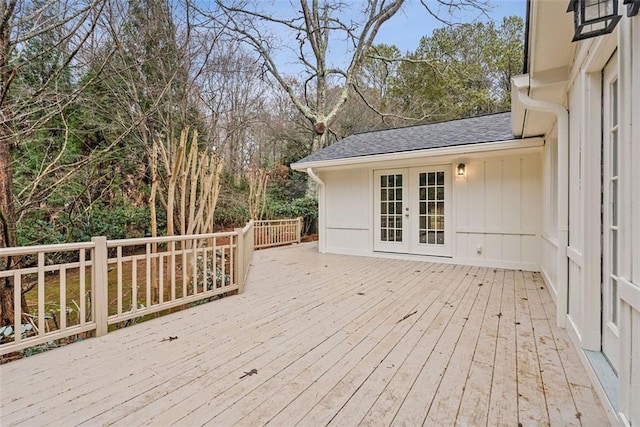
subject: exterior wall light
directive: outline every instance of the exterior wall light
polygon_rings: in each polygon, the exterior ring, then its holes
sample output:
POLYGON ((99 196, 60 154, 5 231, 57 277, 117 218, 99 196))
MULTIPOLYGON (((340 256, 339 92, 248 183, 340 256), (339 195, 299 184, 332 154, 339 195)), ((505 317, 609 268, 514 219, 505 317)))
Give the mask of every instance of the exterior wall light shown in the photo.
MULTIPOLYGON (((611 33, 621 18, 618 14, 618 0, 570 0, 567 12, 574 12, 574 19, 575 33, 572 42, 611 33)), ((624 0, 627 1, 635 1, 633 0, 624 0)))
POLYGON ((623 0, 623 4, 627 5, 627 11, 626 13, 627 17, 632 17, 637 15, 640 9, 640 0, 623 0))
POLYGON ((466 165, 463 163, 459 163, 457 167, 457 175, 460 176, 464 176, 465 174, 466 169, 466 165))

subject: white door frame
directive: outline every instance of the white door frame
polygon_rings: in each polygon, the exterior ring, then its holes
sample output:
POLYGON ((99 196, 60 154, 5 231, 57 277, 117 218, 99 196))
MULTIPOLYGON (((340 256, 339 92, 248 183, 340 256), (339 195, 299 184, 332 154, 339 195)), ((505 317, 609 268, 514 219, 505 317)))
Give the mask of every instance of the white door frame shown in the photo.
POLYGON ((405 253, 409 253, 409 219, 407 202, 409 183, 409 170, 405 168, 396 169, 374 170, 374 177, 374 251, 405 253), (390 188, 387 179, 393 176, 390 188), (402 183, 398 186, 397 177, 401 177, 402 183), (382 185, 381 179, 385 179, 385 186, 382 185), (396 200, 401 193, 402 200, 396 200), (394 220, 393 225, 388 221, 394 220), (399 208, 400 212, 396 212, 399 208), (392 237, 389 233, 393 233, 392 237))
POLYGON ((409 181, 410 185, 410 216, 411 220, 409 241, 411 253, 417 254, 439 256, 452 256, 453 228, 451 224, 453 220, 452 203, 451 165, 434 166, 411 168, 409 181), (434 178, 439 172, 443 172, 442 183, 436 182, 429 182, 428 177, 434 178), (426 229, 437 227, 440 231, 430 231, 426 229), (444 228, 440 223, 441 219, 444 223, 444 228), (422 177, 428 181, 423 182, 422 177))
POLYGON ((619 166, 620 138, 620 111, 619 106, 620 92, 618 76, 618 59, 616 53, 609 61, 603 71, 603 92, 602 150, 603 154, 602 169, 602 190, 603 194, 602 213, 602 350, 614 369, 618 371, 619 361, 619 326, 620 317, 618 285, 619 279, 620 239, 620 185, 619 178, 620 170, 619 166))
POLYGON ((453 250, 453 207, 452 164, 442 165, 373 170, 374 220, 373 247, 374 251, 451 257, 453 250), (436 178, 437 172, 444 172, 444 184, 421 182, 421 173, 425 181, 431 172, 431 178, 436 178), (393 212, 389 213, 392 201, 388 200, 393 189, 393 212), (434 232, 433 227, 440 227, 444 221, 444 230, 434 232), (397 186, 397 177, 402 177, 402 184, 397 186), (402 195, 402 201, 397 200, 400 191, 402 195), (394 176, 392 183, 388 181, 389 176, 394 176), (389 231, 394 233, 393 238, 389 238, 389 231), (388 225, 391 218, 393 218, 393 226, 388 225), (436 241, 439 237, 445 237, 440 242, 436 241), (439 213, 445 207, 441 218, 439 213), (396 211, 401 208, 401 215, 396 211), (429 239, 435 241, 429 244, 429 239), (444 200, 441 199, 444 192, 444 200))

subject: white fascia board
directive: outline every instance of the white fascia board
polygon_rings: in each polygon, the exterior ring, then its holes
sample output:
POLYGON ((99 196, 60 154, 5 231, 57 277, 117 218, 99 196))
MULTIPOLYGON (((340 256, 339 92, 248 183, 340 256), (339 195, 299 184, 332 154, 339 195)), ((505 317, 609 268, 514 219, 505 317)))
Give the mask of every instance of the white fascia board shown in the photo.
POLYGON ((530 74, 522 74, 524 75, 514 76, 511 80, 511 121, 513 134, 520 136, 523 134, 526 109, 518 97, 517 92, 523 88, 529 88, 530 74))
POLYGON ((455 146, 389 153, 337 159, 299 163, 291 164, 291 169, 299 171, 304 171, 308 168, 320 168, 344 166, 380 162, 413 159, 419 157, 429 157, 458 155, 506 150, 512 150, 534 148, 543 146, 544 142, 543 138, 537 137, 530 138, 504 141, 483 143, 479 143, 455 146))

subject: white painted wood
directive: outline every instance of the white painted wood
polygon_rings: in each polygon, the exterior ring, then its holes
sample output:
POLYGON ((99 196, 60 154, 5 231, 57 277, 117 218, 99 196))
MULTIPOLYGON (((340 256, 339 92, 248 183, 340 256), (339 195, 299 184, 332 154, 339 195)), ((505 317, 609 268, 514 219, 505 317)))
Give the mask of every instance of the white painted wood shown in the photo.
POLYGON ((620 244, 620 234, 624 232, 620 226, 620 164, 619 160, 620 146, 620 119, 619 108, 621 91, 619 85, 618 56, 614 55, 603 69, 603 92, 602 107, 603 111, 602 146, 603 156, 602 179, 603 198, 602 249, 602 351, 615 369, 618 370, 619 354, 619 325, 620 305, 619 301, 618 282, 620 271, 620 255, 622 254, 620 244), (612 206, 617 206, 615 212, 612 206))
MULTIPOLYGON (((598 351, 601 347, 601 329, 608 335, 615 335, 617 329, 621 335, 621 343, 604 343, 615 360, 615 352, 621 351, 621 359, 636 360, 629 332, 633 315, 621 296, 619 326, 612 329, 606 318, 610 316, 613 305, 606 300, 601 304, 601 293, 606 297, 612 296, 606 287, 601 290, 601 281, 603 274, 608 277, 612 271, 605 255, 604 272, 600 269, 600 257, 609 248, 607 214, 610 207, 607 194, 601 209, 602 187, 599 171, 609 152, 605 144, 605 158, 601 158, 602 129, 609 117, 608 111, 602 111, 601 100, 602 72, 616 50, 619 58, 620 112, 619 217, 620 234, 618 247, 619 261, 615 274, 620 277, 620 295, 630 288, 626 284, 639 282, 631 276, 638 271, 640 237, 638 223, 640 204, 635 185, 640 179, 638 169, 640 151, 635 144, 638 128, 635 124, 640 96, 640 71, 635 53, 640 45, 640 24, 637 17, 623 17, 612 34, 572 44, 551 42, 551 38, 559 40, 560 30, 548 25, 554 6, 551 2, 533 1, 530 39, 532 56, 529 60, 529 81, 535 81, 537 74, 548 72, 541 64, 554 62, 568 66, 568 77, 563 86, 553 91, 538 90, 531 97, 544 101, 563 102, 562 98, 568 99, 571 118, 569 158, 559 160, 559 173, 570 172, 569 262, 568 281, 569 325, 582 348, 598 351), (600 243, 603 226, 605 230, 602 248, 600 243), (600 221, 604 209, 605 225, 600 221), (604 311, 604 325, 599 321, 604 311)), ((563 277, 554 277, 554 270, 562 271, 565 261, 560 253, 555 267, 548 253, 554 249, 551 243, 557 225, 545 220, 544 233, 551 239, 543 241, 541 268, 545 280, 563 306, 562 289, 563 277)), ((632 371, 628 364, 619 370, 621 418, 629 420, 633 405, 624 406, 632 386, 639 387, 630 377, 632 371)), ((560 209, 551 203, 554 197, 546 183, 556 180, 552 175, 553 152, 548 143, 544 151, 545 209, 553 215, 560 209)), ((527 113, 528 127, 532 129, 541 125, 542 119, 527 113)), ((560 252, 565 248, 561 234, 558 239, 560 252)), ((516 111, 515 117, 524 118, 523 111, 516 111)), ((523 107, 515 103, 515 110, 523 107)), ((611 183, 605 182, 605 189, 611 183)))
MULTIPOLYGON (((451 176, 453 167, 449 164, 409 169, 409 207, 408 211, 409 217, 409 233, 410 253, 415 254, 450 257, 453 253, 455 237, 453 233, 454 228, 452 224, 456 216, 452 209, 454 193, 451 176), (429 243, 428 236, 424 236, 426 241, 422 242, 420 220, 425 221, 423 229, 429 228, 429 190, 437 192, 444 189, 444 228, 440 231, 435 231, 440 235, 444 235, 444 241, 441 245, 437 240, 433 243, 429 243), (444 174, 443 188, 436 182, 430 187, 428 180, 429 175, 437 177, 440 173, 444 174), (420 206, 423 202, 426 208, 425 214, 421 214, 420 206), (427 181, 421 187, 421 177, 427 181)), ((442 204, 442 202, 431 203, 436 204, 442 204)))
POLYGON ((410 217, 410 181, 409 168, 401 169, 374 170, 374 192, 373 203, 374 221, 373 225, 374 239, 374 251, 398 253, 410 253, 410 245, 411 226, 410 217), (384 192, 384 200, 382 195, 384 192))
POLYGON ((108 262, 107 241, 105 237, 95 237, 91 239, 95 246, 92 252, 92 317, 96 323, 96 336, 101 337, 107 333, 108 303, 108 262))
MULTIPOLYGON (((33 317, 33 332, 20 335, 22 313, 18 309, 15 328, 18 332, 0 344, 0 356, 47 342, 62 339, 95 329, 98 337, 106 334, 109 326, 157 312, 187 305, 200 300, 240 290, 253 253, 253 221, 245 227, 231 233, 218 233, 194 236, 175 236, 107 241, 105 237, 96 237, 89 243, 84 243, 13 248, 2 248, 0 256, 32 255, 37 257, 37 266, 0 272, 0 278, 10 277, 18 283, 23 282, 25 276, 37 276, 37 285, 34 290, 36 302, 33 317), (78 257, 78 262, 58 263, 47 261, 50 253, 75 253, 78 257), (138 264, 143 262, 146 282, 142 285, 146 296, 143 305, 138 306, 138 264), (68 319, 68 295, 79 294, 78 313, 68 319), (55 284, 58 288, 58 301, 46 301, 47 289, 55 284), (48 320, 46 309, 48 302, 57 303, 59 310, 54 311, 55 319, 48 320), (78 275, 77 289, 67 289, 70 274, 78 275), (220 255, 218 266, 222 280, 216 280, 216 263, 213 253, 220 255), (152 300, 153 279, 158 283, 157 301, 152 300), (183 287, 180 293, 176 286, 177 274, 182 274, 183 287), (209 253, 211 253, 213 269, 207 274, 209 253), (87 260, 86 248, 92 248, 91 260, 87 260), (177 247, 182 253, 180 263, 176 258, 177 247), (147 247, 144 254, 136 253, 139 247, 147 247), (114 258, 108 258, 109 248, 114 249, 114 258), (226 244, 216 244, 216 239, 223 239, 226 244), (131 274, 124 275, 125 268, 131 268, 131 274), (90 278, 90 289, 87 289, 87 274, 90 278), (92 313, 87 314, 87 299, 92 313), (57 283, 48 279, 57 276, 57 283)), ((293 234, 296 242, 300 240, 301 220, 297 218, 293 220, 280 221, 280 227, 286 232, 277 232, 278 239, 289 239, 293 234)), ((20 285, 14 298, 20 300, 20 285)))
MULTIPOLYGON (((254 235, 255 242, 254 247, 258 249, 295 243, 299 243, 301 238, 301 218, 295 218, 293 219, 261 220, 251 221, 255 230, 254 235)), ((245 234, 249 232, 249 228, 244 228, 236 229, 236 234, 241 231, 245 234)))
MULTIPOLYGON (((497 154, 491 152, 466 156, 466 175, 451 180, 452 215, 447 223, 453 227, 454 238, 452 244, 453 252, 449 252, 454 261, 479 265, 510 266, 539 270, 541 261, 542 209, 542 187, 541 150, 520 154, 516 151, 497 154), (513 235, 519 238, 504 237, 513 235)), ((379 232, 373 224, 379 216, 376 212, 379 196, 379 172, 374 176, 373 164, 364 164, 359 168, 346 170, 340 169, 323 171, 328 201, 326 208, 328 224, 319 231, 327 239, 327 251, 333 253, 365 255, 370 254, 380 245, 375 243, 379 232)), ((448 163, 451 169, 460 158, 423 157, 422 163, 429 166, 448 163)), ((410 162, 393 164, 408 167, 394 170, 419 171, 419 158, 415 158, 410 162)), ((403 248, 381 249, 407 253, 419 251, 403 248)))
POLYGON ((45 305, 45 286, 46 286, 44 270, 45 260, 45 253, 41 251, 37 253, 38 266, 37 303, 37 314, 38 312, 37 322, 38 334, 40 338, 43 338, 46 332, 45 305))

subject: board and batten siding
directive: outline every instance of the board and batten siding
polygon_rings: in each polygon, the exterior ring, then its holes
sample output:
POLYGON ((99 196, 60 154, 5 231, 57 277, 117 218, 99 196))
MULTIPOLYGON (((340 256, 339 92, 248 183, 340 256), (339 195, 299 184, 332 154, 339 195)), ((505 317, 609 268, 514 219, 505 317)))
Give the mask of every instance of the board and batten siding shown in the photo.
POLYGON ((370 255, 372 246, 372 230, 370 213, 372 205, 371 169, 352 169, 328 172, 322 172, 321 177, 325 183, 326 217, 324 234, 326 238, 326 244, 327 252, 354 255, 370 255))
POLYGON ((558 155, 557 151, 558 143, 557 131, 555 127, 550 136, 545 140, 545 144, 543 149, 542 168, 542 227, 541 244, 540 271, 547 285, 553 300, 557 305, 558 283, 557 285, 558 231, 557 227, 558 217, 558 155))
POLYGON ((481 264, 538 271, 540 263, 541 173, 541 159, 539 153, 530 155, 483 158, 466 162, 466 177, 456 177, 454 185, 456 207, 455 211, 456 257, 458 261, 476 264, 479 260, 481 264))
MULTIPOLYGON (((638 122, 640 107, 640 56, 633 54, 640 50, 640 15, 633 18, 624 17, 612 34, 578 43, 569 68, 566 86, 566 105, 570 115, 568 151, 568 164, 558 165, 557 131, 554 124, 546 133, 542 159, 542 233, 540 269, 551 295, 555 298, 560 288, 567 286, 567 307, 558 307, 562 313, 566 313, 566 327, 576 347, 597 352, 602 351, 603 342, 602 255, 602 211, 610 206, 602 206, 602 170, 603 70, 615 55, 618 61, 617 69, 619 86, 619 173, 619 195, 618 218, 620 230, 617 254, 619 346, 611 352, 619 354, 617 402, 610 402, 610 410, 615 413, 616 424, 640 426, 640 360, 640 183, 640 129, 638 122), (558 265, 557 218, 559 197, 567 198, 569 207, 568 218, 569 241, 566 251, 567 277, 557 277, 558 265), (557 194, 558 172, 568 175, 569 194, 557 194)), ((608 401, 603 391, 599 391, 604 403, 608 401)), ((599 381, 592 375, 593 382, 597 385, 599 381)))
MULTIPOLYGON (((540 260, 542 177, 540 149, 532 153, 516 154, 479 153, 464 158, 467 172, 465 177, 456 176, 453 170, 460 160, 460 156, 444 159, 424 158, 424 162, 414 159, 406 165, 395 163, 391 167, 395 168, 427 166, 436 164, 451 167, 453 179, 451 189, 453 212, 446 220, 453 220, 453 257, 440 260, 476 265, 539 271, 540 260)), ((373 249, 374 220, 373 213, 374 170, 385 170, 385 166, 381 164, 372 164, 346 169, 320 171, 320 176, 325 184, 325 205, 322 209, 326 218, 325 229, 321 231, 326 239, 326 252, 354 255, 378 255, 373 249)))

